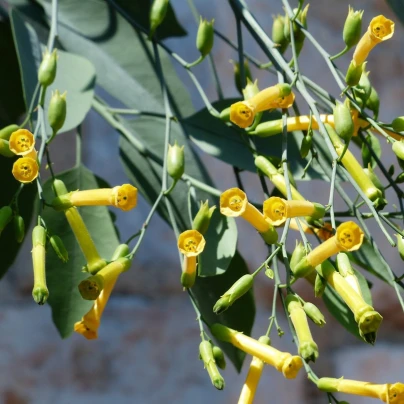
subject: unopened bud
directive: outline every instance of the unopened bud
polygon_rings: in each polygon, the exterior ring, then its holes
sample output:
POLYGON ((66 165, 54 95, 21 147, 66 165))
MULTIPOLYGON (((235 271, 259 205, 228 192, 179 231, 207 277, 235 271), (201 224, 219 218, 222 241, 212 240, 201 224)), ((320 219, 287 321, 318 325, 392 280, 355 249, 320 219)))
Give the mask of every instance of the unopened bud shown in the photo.
POLYGON ((369 162, 367 170, 366 167, 364 170, 374 185, 375 185, 382 193, 383 198, 385 195, 385 191, 384 187, 379 178, 375 173, 370 163, 369 162))
POLYGON ((317 325, 321 327, 325 325, 326 324, 324 316, 318 308, 318 307, 313 304, 309 302, 305 302, 303 306, 303 308, 307 316, 317 325))
POLYGON ((156 30, 160 25, 163 21, 166 15, 168 9, 169 1, 170 0, 154 0, 150 10, 149 21, 150 19, 150 29, 149 38, 151 38, 154 34, 156 30))
POLYGON ((314 287, 315 297, 321 297, 326 289, 327 283, 326 279, 321 276, 322 275, 316 274, 315 283, 314 287))
POLYGON ((66 92, 62 94, 57 90, 55 90, 52 96, 49 104, 48 113, 48 118, 49 124, 53 130, 53 134, 55 134, 62 128, 65 121, 66 115, 66 92))
POLYGON ((23 241, 25 234, 25 223, 23 217, 19 215, 15 215, 13 221, 13 223, 15 238, 18 243, 20 243, 23 241))
POLYGON ((404 183, 404 172, 403 172, 399 174, 395 180, 396 183, 399 184, 404 183))
POLYGON ((394 131, 399 132, 400 132, 404 131, 404 116, 402 116, 394 119, 391 125, 394 131))
POLYGON ((256 80, 253 82, 249 79, 247 79, 247 83, 246 87, 242 90, 242 94, 243 94, 245 100, 247 100, 258 94, 260 90, 259 91, 258 84, 258 80, 256 80))
POLYGON ((169 145, 168 151, 167 162, 167 171, 170 177, 171 177, 175 180, 179 180, 184 173, 185 162, 184 151, 184 146, 180 147, 175 142, 174 146, 169 145))
POLYGON ((392 149, 395 154, 399 159, 404 160, 404 141, 402 140, 400 141, 395 141, 392 146, 392 149))
POLYGON ((181 284, 182 285, 184 289, 188 289, 192 288, 195 283, 196 277, 196 271, 195 271, 191 273, 186 272, 182 272, 180 280, 181 284))
MULTIPOLYGON (((233 63, 235 85, 240 94, 244 93, 243 92, 243 88, 244 84, 242 81, 239 62, 234 61, 230 61, 233 63)), ((247 59, 245 59, 244 62, 244 72, 245 80, 247 83, 252 81, 252 78, 247 59)))
POLYGON ((10 206, 5 206, 0 209, 0 235, 9 222, 11 221, 12 217, 12 210, 10 206))
POLYGON ((354 125, 351 114, 350 110, 346 105, 341 103, 337 101, 337 104, 333 111, 334 118, 335 124, 335 129, 339 136, 347 143, 349 142, 354 133, 354 125))
POLYGON ((377 92, 373 86, 371 88, 371 92, 368 99, 366 103, 366 107, 373 112, 374 116, 374 119, 377 119, 378 117, 380 105, 380 101, 379 96, 377 92))
POLYGON ((399 252, 399 254, 402 260, 404 261, 404 239, 401 235, 397 234, 396 233, 397 243, 397 248, 399 252))
POLYGON ((213 351, 213 355, 216 363, 219 368, 224 370, 226 367, 226 362, 225 358, 224 353, 221 348, 217 346, 213 346, 212 351, 213 351))
POLYGON ((223 378, 220 374, 217 368, 214 357, 211 343, 208 341, 201 341, 199 348, 200 355, 204 363, 204 365, 211 379, 212 384, 219 390, 221 390, 225 387, 225 383, 223 378))
POLYGON ((214 38, 214 28, 213 30, 214 18, 209 22, 201 17, 198 29, 196 41, 196 46, 199 51, 203 57, 207 56, 210 52, 213 46, 214 38))
POLYGON ((212 310, 217 314, 221 314, 226 310, 238 299, 246 293, 252 288, 254 280, 253 276, 248 274, 243 276, 234 283, 229 290, 225 292, 223 296, 217 301, 212 310))
POLYGON ((43 58, 38 71, 38 80, 41 85, 46 87, 51 85, 54 81, 56 76, 57 66, 57 52, 55 48, 51 54, 47 49, 46 49, 43 55, 43 58))
POLYGON ((220 112, 220 116, 219 116, 222 121, 226 122, 230 122, 230 112, 231 108, 229 107, 227 107, 220 112))
POLYGON ((127 244, 120 244, 115 250, 111 258, 111 261, 115 261, 119 259, 119 258, 123 258, 127 256, 130 253, 129 248, 127 244))
POLYGON ((359 83, 362 73, 363 64, 359 65, 356 65, 356 61, 352 60, 348 68, 345 79, 348 86, 352 87, 357 85, 359 83))
POLYGON ((204 203, 201 200, 200 207, 200 208, 193 221, 192 228, 194 230, 200 231, 199 232, 199 233, 204 234, 207 232, 210 222, 212 216, 214 211, 216 208, 216 206, 209 207, 209 203, 207 199, 204 203))
POLYGON ((272 27, 272 40, 277 46, 278 51, 282 54, 283 54, 288 46, 288 40, 285 36, 284 29, 285 24, 285 20, 283 16, 279 15, 274 18, 274 19, 272 27))
POLYGON ((15 124, 12 124, 1 129, 0 132, 0 139, 3 139, 8 141, 12 133, 18 130, 19 128, 19 126, 15 124))
POLYGON ((65 264, 68 260, 68 253, 61 238, 56 235, 54 235, 50 237, 50 243, 53 249, 60 260, 65 264))
POLYGON ((356 100, 360 100, 362 106, 365 106, 370 96, 372 90, 372 86, 369 79, 369 72, 365 71, 365 66, 367 62, 363 62, 363 70, 358 84, 353 88, 353 92, 354 92, 356 100))
POLYGON ((8 141, 4 139, 0 139, 0 156, 9 157, 7 158, 15 157, 15 153, 12 151, 10 149, 9 141, 8 141))
POLYGON ((312 142, 313 136, 311 131, 310 130, 302 139, 300 150, 300 154, 302 158, 306 158, 308 154, 312 147, 312 142))
POLYGON ((343 39, 347 47, 350 48, 356 45, 359 41, 361 37, 362 19, 363 14, 364 10, 355 11, 349 5, 348 15, 344 25, 343 32, 343 39))
POLYGON ((300 243, 297 243, 295 248, 292 254, 290 261, 290 266, 293 273, 294 269, 296 266, 307 254, 306 250, 303 245, 302 242, 298 242, 300 243))
POLYGON ((55 179, 52 184, 53 188, 54 191, 57 196, 60 196, 68 193, 67 189, 63 181, 59 179, 55 179))

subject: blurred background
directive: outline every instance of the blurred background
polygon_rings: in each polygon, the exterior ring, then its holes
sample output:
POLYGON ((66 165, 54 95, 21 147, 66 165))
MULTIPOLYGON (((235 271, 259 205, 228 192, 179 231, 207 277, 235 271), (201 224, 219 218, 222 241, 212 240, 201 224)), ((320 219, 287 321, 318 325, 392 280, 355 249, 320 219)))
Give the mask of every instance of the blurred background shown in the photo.
MULTIPOLYGON (((88 341, 76 333, 66 340, 61 340, 52 322, 49 306, 39 307, 31 300, 32 276, 29 236, 19 257, 0 283, 0 401, 5 404, 46 403, 123 403, 156 404, 161 402, 227 404, 236 404, 250 360, 247 356, 241 375, 237 374, 230 363, 224 373, 227 388, 218 392, 212 385, 198 358, 199 331, 191 303, 179 284, 180 269, 175 239, 170 229, 159 217, 155 216, 130 271, 120 277, 103 317, 98 340, 88 341)), ((375 348, 364 344, 342 328, 314 298, 312 290, 303 283, 295 287, 302 297, 319 305, 326 316, 327 326, 321 329, 312 327, 314 338, 320 347, 320 358, 313 368, 317 374, 383 383, 404 381, 402 368, 403 358, 404 316, 392 289, 370 276, 374 305, 384 318, 375 348)), ((381 105, 380 118, 387 123, 403 113, 404 32, 397 18, 385 2, 380 0, 346 1, 315 0, 310 2, 308 21, 309 30, 331 55, 343 49, 342 30, 349 4, 355 9, 364 9, 363 30, 374 16, 381 14, 396 21, 396 30, 393 38, 375 48, 369 57, 370 78, 380 97, 381 105)), ((90 112, 84 124, 83 163, 111 184, 124 183, 126 177, 118 161, 110 161, 117 158, 118 136, 95 112, 90 112)), ((255 403, 329 403, 326 394, 317 391, 302 372, 295 380, 289 381, 269 366, 264 372, 255 403)), ((171 0, 179 21, 188 32, 188 38, 166 40, 167 45, 189 62, 198 56, 194 43, 197 25, 185 0, 171 0)), ((298 63, 303 73, 337 96, 338 91, 324 62, 307 39, 298 63)), ((226 1, 194 0, 202 17, 215 18, 215 26, 232 39, 236 39, 235 21, 231 10, 226 1)), ((216 37, 213 53, 226 97, 239 97, 234 85, 232 59, 237 60, 237 54, 216 37)), ((257 338, 266 331, 272 302, 273 282, 262 275, 255 284, 257 315, 252 335, 257 338)), ((238 221, 240 250, 252 271, 266 258, 267 250, 249 227, 238 221)), ((51 146, 55 172, 72 167, 75 160, 74 134, 57 137, 51 146)), ((129 216, 115 211, 122 241, 139 229, 150 208, 141 197, 138 206, 129 216)), ((248 0, 247 4, 265 30, 271 32, 273 15, 283 13, 281 1, 248 0)), ((219 190, 236 185, 232 168, 209 156, 200 153, 219 190)), ((326 205, 329 188, 319 181, 299 182, 299 190, 306 196, 326 205)), ((400 275, 403 267, 396 250, 389 246, 376 226, 369 225, 375 231, 375 238, 395 272, 400 275)), ((206 62, 193 69, 212 102, 218 98, 206 62)), ((280 316, 285 335, 279 339, 274 333, 273 344, 281 350, 296 352, 284 316, 280 316)), ((241 173, 253 200, 263 199, 256 175, 241 173)), ((203 108, 203 104, 185 72, 174 63, 179 75, 191 93, 195 110, 203 108)), ((245 32, 245 49, 263 62, 268 61, 245 32)), ((259 79, 260 88, 274 84, 274 76, 252 69, 253 76, 259 79)), ((385 152, 382 159, 388 166, 395 161, 388 145, 382 142, 385 152)), ((352 56, 352 51, 336 62, 344 72, 352 56)), ((353 404, 370 403, 371 399, 339 396, 353 404)), ((289 241, 292 246, 297 235, 290 233, 289 241)), ((337 211, 345 207, 337 197, 337 211)), ((347 186, 347 192, 354 196, 351 187, 347 186)), ((109 103, 120 106, 110 98, 109 103)))

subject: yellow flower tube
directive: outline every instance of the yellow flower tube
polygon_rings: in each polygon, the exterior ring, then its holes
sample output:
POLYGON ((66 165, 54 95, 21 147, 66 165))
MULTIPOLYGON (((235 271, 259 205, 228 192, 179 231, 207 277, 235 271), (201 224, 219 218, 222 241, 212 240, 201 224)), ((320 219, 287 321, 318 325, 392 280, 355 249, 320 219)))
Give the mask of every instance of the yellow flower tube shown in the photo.
POLYGON ((230 121, 242 128, 246 128, 253 123, 256 113, 270 109, 273 102, 274 101, 287 96, 291 93, 291 87, 287 84, 279 84, 266 88, 247 100, 237 102, 231 105, 230 110, 230 121))
POLYGON ((228 342, 245 352, 260 359, 264 362, 274 367, 280 372, 282 372, 285 378, 292 379, 296 377, 303 364, 302 359, 298 356, 293 356, 289 353, 280 351, 272 347, 247 336, 242 333, 217 323, 211 326, 211 333, 217 338, 223 341, 228 342))
POLYGON ((389 39, 393 36, 394 32, 394 22, 386 18, 382 15, 379 15, 371 20, 371 21, 366 32, 362 37, 357 45, 353 55, 353 60, 357 66, 361 65, 367 58, 369 53, 377 44, 381 42, 389 39))
POLYGON ((340 379, 324 377, 326 378, 320 378, 317 382, 317 387, 321 390, 327 392, 338 392, 369 397, 373 398, 377 398, 386 403, 391 404, 404 404, 404 383, 384 384, 376 384, 368 382, 358 381, 340 378, 340 379))
MULTIPOLYGON (((256 392, 263 370, 264 366, 264 362, 260 359, 253 356, 246 379, 242 388, 238 403, 239 404, 253 404, 254 399, 256 392)), ((268 345, 270 344, 270 339, 266 336, 261 336, 258 341, 261 343, 268 345)))
MULTIPOLYGON (((325 222, 323 226, 323 227, 320 228, 312 227, 301 221, 300 224, 304 233, 309 234, 316 234, 320 239, 324 241, 327 240, 333 236, 332 226, 330 222, 325 222)), ((291 219, 289 228, 296 231, 299 231, 299 227, 298 227, 296 219, 291 219)))
POLYGON ((264 201, 263 208, 263 212, 266 219, 270 221, 274 226, 278 226, 284 223, 289 218, 309 216, 313 219, 321 219, 325 213, 325 209, 323 205, 307 201, 286 200, 278 197, 271 197, 264 201))
POLYGON ((124 184, 113 188, 96 189, 79 191, 74 191, 64 195, 56 197, 52 202, 53 208, 57 210, 64 210, 74 206, 114 206, 124 211, 132 210, 137 204, 137 188, 129 184, 124 184))
POLYGON ((33 245, 32 254, 34 277, 34 284, 32 292, 33 297, 35 302, 40 305, 43 305, 46 301, 49 295, 49 293, 46 282, 45 258, 46 254, 45 248, 46 242, 46 232, 45 228, 40 225, 34 227, 32 234, 32 239, 33 245))
POLYGON ((295 277, 304 277, 314 270, 317 265, 319 265, 327 259, 341 251, 354 251, 360 248, 363 242, 364 234, 360 227, 355 222, 349 221, 338 226, 336 230, 336 234, 315 248, 293 268, 291 268, 295 277))
POLYGON ((191 288, 194 284, 196 277, 197 256, 203 252, 206 242, 203 236, 199 231, 195 230, 187 230, 180 234, 178 240, 178 247, 181 253, 185 255, 182 269, 181 282, 184 288, 191 288))
POLYGON ((220 212, 224 215, 230 217, 241 217, 252 225, 262 236, 266 243, 271 244, 275 243, 278 238, 278 234, 274 228, 265 218, 263 214, 250 203, 248 201, 247 196, 240 188, 231 188, 222 193, 220 199, 220 212))

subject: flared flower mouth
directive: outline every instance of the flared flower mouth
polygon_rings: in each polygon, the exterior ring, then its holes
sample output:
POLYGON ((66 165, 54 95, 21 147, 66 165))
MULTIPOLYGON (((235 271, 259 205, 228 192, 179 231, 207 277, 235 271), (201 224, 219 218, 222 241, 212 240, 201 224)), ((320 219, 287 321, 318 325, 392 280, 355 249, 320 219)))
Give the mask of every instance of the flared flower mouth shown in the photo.
POLYGON ((28 157, 20 157, 14 164, 12 169, 12 173, 16 180, 20 181, 22 183, 29 183, 36 179, 38 175, 39 171, 39 167, 38 166, 37 161, 32 158, 28 157))
POLYGON ((137 203, 137 188, 129 184, 124 184, 121 186, 115 187, 113 192, 114 196, 114 206, 123 210, 126 211, 130 210, 136 207, 137 203))
POLYGON ((246 128, 252 125, 255 117, 255 111, 253 107, 248 103, 244 101, 241 101, 231 105, 230 110, 230 121, 242 128, 246 128))
POLYGON ((269 220, 272 225, 278 226, 282 224, 286 221, 287 215, 287 206, 282 198, 276 197, 271 197, 265 201, 263 206, 263 210, 265 217, 269 220))
POLYGON ((388 19, 382 15, 379 15, 371 20, 368 29, 369 35, 370 33, 371 38, 379 42, 389 39, 393 36, 395 24, 392 20, 388 19))
POLYGON ((221 194, 220 201, 220 211, 223 215, 231 217, 235 217, 240 216, 244 213, 247 207, 248 201, 247 196, 241 189, 237 188, 231 188, 221 194))
POLYGON ((360 248, 363 242, 364 234, 360 227, 354 222, 350 221, 343 223, 337 228, 336 232, 336 236, 337 244, 345 251, 352 251, 356 250, 360 248))
POLYGON ((202 234, 195 230, 188 230, 182 233, 181 233, 178 239, 178 247, 181 253, 188 257, 196 256, 200 254, 203 250, 205 246, 206 242, 202 234))
POLYGON ((28 154, 34 149, 35 143, 35 139, 32 133, 25 129, 19 129, 12 133, 9 140, 9 147, 11 151, 17 155, 23 156, 28 154))

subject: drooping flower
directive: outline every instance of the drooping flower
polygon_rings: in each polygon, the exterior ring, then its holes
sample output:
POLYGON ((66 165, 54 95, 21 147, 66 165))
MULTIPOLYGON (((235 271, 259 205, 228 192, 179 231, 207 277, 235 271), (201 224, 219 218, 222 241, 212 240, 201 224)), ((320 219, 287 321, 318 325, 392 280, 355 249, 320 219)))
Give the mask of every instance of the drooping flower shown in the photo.
POLYGON ((14 178, 22 183, 29 183, 35 180, 39 173, 39 167, 36 159, 29 157, 21 157, 15 161, 13 165, 12 172, 14 178))

